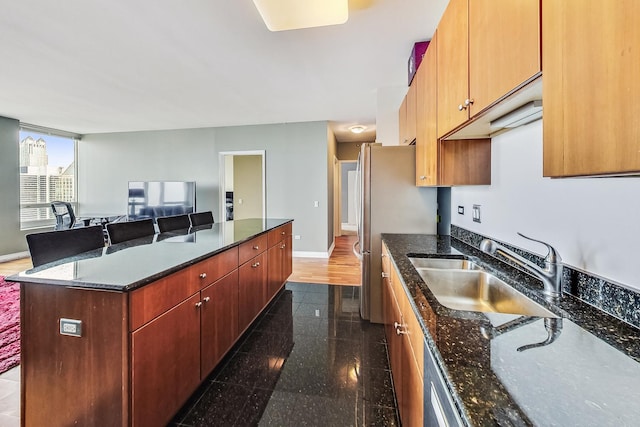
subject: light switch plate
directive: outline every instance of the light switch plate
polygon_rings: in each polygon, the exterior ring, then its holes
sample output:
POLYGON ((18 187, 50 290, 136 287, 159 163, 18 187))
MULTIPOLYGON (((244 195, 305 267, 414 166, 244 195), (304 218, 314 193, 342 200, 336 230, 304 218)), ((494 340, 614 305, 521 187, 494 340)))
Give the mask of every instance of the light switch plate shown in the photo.
POLYGON ((481 205, 473 205, 472 213, 472 217, 474 222, 481 223, 480 206, 481 205))
POLYGON ((60 318, 59 324, 60 326, 60 334, 69 336, 78 337, 82 337, 82 321, 73 319, 60 318))

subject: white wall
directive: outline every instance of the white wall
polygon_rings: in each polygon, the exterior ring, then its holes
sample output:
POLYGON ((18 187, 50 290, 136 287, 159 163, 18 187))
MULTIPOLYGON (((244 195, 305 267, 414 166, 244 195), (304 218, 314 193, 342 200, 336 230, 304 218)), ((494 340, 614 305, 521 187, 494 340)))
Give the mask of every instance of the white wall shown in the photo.
POLYGON ((534 238, 548 242, 557 248, 564 263, 640 290, 640 277, 637 259, 640 237, 640 178, 579 178, 551 179, 542 177, 542 120, 512 130, 492 139, 492 186, 453 188, 451 196, 452 212, 452 224, 501 240, 542 255, 547 253, 542 245, 530 242, 516 235, 517 231, 534 238), (481 224, 472 222, 471 212, 473 203, 481 205, 481 224), (459 205, 465 206, 465 215, 461 216, 456 212, 459 205))
POLYGON ((219 174, 218 153, 226 151, 265 150, 266 167, 267 216, 274 218, 294 218, 293 232, 302 238, 294 241, 294 251, 327 253, 328 219, 326 209, 313 208, 313 200, 326 201, 328 196, 327 180, 327 121, 287 124, 121 133, 86 135, 78 145, 79 211, 94 212, 127 212, 127 185, 129 180, 188 180, 197 182, 197 210, 213 210, 215 218, 220 218, 219 205, 219 174))
POLYGON ((385 145, 399 145, 399 119, 398 115, 400 106, 408 90, 408 86, 391 87, 379 88, 377 92, 376 130, 376 141, 385 145))

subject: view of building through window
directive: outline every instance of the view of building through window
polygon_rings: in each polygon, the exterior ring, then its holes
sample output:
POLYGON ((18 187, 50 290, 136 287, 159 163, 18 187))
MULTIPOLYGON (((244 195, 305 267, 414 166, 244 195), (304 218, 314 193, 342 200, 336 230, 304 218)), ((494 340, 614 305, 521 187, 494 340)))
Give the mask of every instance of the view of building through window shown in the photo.
POLYGON ((56 200, 75 202, 75 139, 52 135, 45 135, 21 129, 19 140, 20 166, 20 214, 21 228, 24 229, 50 225, 56 221, 49 203, 56 200))

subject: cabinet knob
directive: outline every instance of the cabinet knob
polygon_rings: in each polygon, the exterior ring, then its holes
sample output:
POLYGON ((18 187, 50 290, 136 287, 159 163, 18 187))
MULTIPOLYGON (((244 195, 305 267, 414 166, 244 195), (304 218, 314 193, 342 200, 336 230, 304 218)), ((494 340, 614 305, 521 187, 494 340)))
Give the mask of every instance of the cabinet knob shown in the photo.
POLYGON ((253 266, 250 267, 255 268, 256 268, 260 266, 260 263, 258 262, 255 263, 251 265, 253 266))
POLYGON ((198 308, 200 308, 202 306, 202 302, 201 301, 197 301, 199 302, 195 303, 195 307, 198 308))
POLYGON ((468 106, 473 104, 474 102, 474 100, 472 99, 466 99, 464 103, 464 104, 467 108, 468 106))
POLYGON ((285 235, 286 234, 284 230, 283 232, 282 230, 281 235, 285 235))
POLYGON ((427 177, 423 175, 418 178, 421 180, 426 180, 427 178, 427 177))
POLYGON ((210 297, 206 296, 208 297, 204 297, 203 299, 203 303, 204 301, 205 303, 210 301, 210 297))
POLYGON ((199 276, 201 279, 205 279, 207 276, 207 274, 203 272, 204 273, 199 274, 199 276))
POLYGON ((255 250, 258 250, 260 248, 258 247, 260 246, 257 245, 253 246, 254 251, 255 250))
POLYGON ((283 249, 287 248, 285 247, 287 246, 283 244, 280 248, 283 249))
POLYGON ((383 271, 381 275, 383 279, 384 278, 388 278, 390 276, 386 273, 384 272, 383 271))
POLYGON ((462 111, 466 110, 467 107, 462 104, 459 104, 458 109, 460 111, 462 111))

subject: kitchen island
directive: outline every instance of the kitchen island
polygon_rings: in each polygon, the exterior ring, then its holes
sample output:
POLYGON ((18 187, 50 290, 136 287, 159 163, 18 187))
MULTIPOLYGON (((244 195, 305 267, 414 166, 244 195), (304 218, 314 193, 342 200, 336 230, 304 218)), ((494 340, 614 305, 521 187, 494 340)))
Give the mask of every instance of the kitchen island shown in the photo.
POLYGON ((276 219, 248 219, 215 224, 208 228, 171 232, 125 242, 32 269, 7 278, 21 283, 21 422, 23 426, 59 426, 74 425, 97 426, 148 426, 165 425, 185 402, 282 287, 291 272, 292 221, 276 219))
POLYGON ((383 242, 387 249, 391 263, 407 296, 424 338, 424 359, 433 358, 436 374, 424 371, 424 419, 427 426, 430 413, 449 398, 456 413, 452 425, 486 426, 493 425, 557 425, 634 426, 640 418, 640 407, 634 403, 640 399, 640 330, 587 304, 567 293, 556 303, 551 304, 544 299, 536 279, 481 252, 476 247, 447 236, 383 234, 383 242), (520 316, 515 315, 454 310, 440 304, 411 263, 408 256, 471 259, 487 271, 491 272, 556 315, 552 322, 545 318, 532 317, 518 322, 520 316), (444 379, 447 396, 434 404, 434 392, 431 383, 437 383, 437 375, 444 379))

